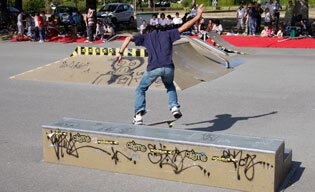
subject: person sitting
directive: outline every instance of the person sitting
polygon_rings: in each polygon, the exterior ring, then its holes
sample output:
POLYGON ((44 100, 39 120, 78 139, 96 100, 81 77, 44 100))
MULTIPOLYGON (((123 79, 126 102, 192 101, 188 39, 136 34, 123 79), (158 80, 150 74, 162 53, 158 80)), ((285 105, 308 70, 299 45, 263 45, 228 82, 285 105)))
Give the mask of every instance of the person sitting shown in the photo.
POLYGON ((159 25, 158 21, 157 16, 156 14, 153 14, 151 19, 150 20, 150 24, 149 22, 150 26, 158 27, 158 23, 159 25))
POLYGON ((203 34, 206 28, 205 26, 205 22, 204 18, 201 18, 198 23, 198 30, 199 34, 203 34))
POLYGON ((279 26, 279 30, 278 30, 276 35, 273 37, 283 38, 283 27, 281 26, 279 26))
POLYGON ((223 28, 221 24, 220 25, 220 20, 218 19, 217 18, 214 22, 214 24, 212 30, 213 31, 214 31, 220 35, 222 34, 223 28))
POLYGON ((264 27, 260 34, 260 37, 268 37, 268 31, 269 27, 268 26, 264 26, 264 27))
POLYGON ((208 23, 207 28, 204 30, 208 32, 212 31, 214 23, 213 19, 210 19, 208 23))
POLYGON ((158 20, 159 28, 161 31, 165 31, 167 29, 167 25, 168 21, 165 17, 165 15, 166 14, 162 13, 161 12, 160 17, 158 20))
POLYGON ((168 29, 172 29, 173 27, 173 17, 172 19, 171 15, 167 15, 167 27, 168 29))
POLYGON ((105 26, 100 19, 97 19, 96 28, 95 38, 96 40, 101 39, 102 41, 104 37, 104 33, 106 29, 106 28, 105 26))
POLYGON ((108 40, 115 35, 116 35, 115 31, 111 23, 107 23, 106 25, 106 29, 104 33, 104 39, 105 37, 107 41, 108 40))
POLYGON ((176 28, 180 27, 183 23, 182 19, 183 18, 179 17, 179 13, 177 12, 176 11, 175 17, 173 19, 173 24, 175 28, 176 28))
POLYGON ((142 20, 142 24, 140 25, 139 30, 140 34, 143 34, 143 32, 146 28, 147 27, 147 23, 146 20, 142 20))

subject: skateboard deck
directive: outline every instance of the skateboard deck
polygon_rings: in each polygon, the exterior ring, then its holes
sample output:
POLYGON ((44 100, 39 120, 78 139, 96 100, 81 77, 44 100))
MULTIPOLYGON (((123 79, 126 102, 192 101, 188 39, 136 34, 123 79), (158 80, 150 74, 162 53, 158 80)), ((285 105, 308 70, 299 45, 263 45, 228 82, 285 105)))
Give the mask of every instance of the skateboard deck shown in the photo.
POLYGON ((164 124, 164 123, 168 125, 169 128, 172 128, 174 123, 177 119, 168 119, 170 120, 165 120, 154 122, 143 124, 147 126, 152 126, 157 125, 164 124))

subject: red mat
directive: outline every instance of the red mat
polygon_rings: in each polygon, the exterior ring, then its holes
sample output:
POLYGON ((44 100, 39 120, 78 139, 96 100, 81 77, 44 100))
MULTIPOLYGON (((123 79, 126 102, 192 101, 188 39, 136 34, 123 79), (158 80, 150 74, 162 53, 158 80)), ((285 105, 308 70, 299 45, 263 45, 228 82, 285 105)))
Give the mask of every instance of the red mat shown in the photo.
MULTIPOLYGON (((294 39, 272 38, 265 37, 251 36, 230 36, 222 35, 221 37, 232 45, 242 47, 262 47, 285 48, 315 48, 315 38, 306 38, 294 39)), ((48 39, 47 37, 46 42, 50 42, 73 43, 85 43, 86 39, 86 38, 83 37, 79 38, 73 38, 70 36, 61 37, 59 36, 54 36, 49 38, 48 39)), ((119 37, 113 40, 117 41, 121 41, 125 39, 125 37, 119 37)), ((101 40, 95 40, 97 41, 93 41, 93 43, 99 44, 104 42, 101 40)), ((16 37, 11 39, 11 41, 17 41, 16 37)), ((207 41, 212 44, 212 42, 208 39, 207 41)), ((198 36, 194 37, 194 36, 191 37, 195 38, 199 38, 198 36)), ((23 39, 26 40, 30 40, 28 39, 23 39)))
MULTIPOLYGON (((85 37, 75 38, 74 38, 70 36, 55 36, 51 37, 48 37, 46 40, 46 42, 52 42, 69 43, 89 43, 84 41, 88 40, 85 37)), ((121 41, 125 39, 125 37, 119 37, 113 40, 114 41, 121 41)), ((103 43, 103 40, 97 40, 92 42, 94 43, 92 44, 98 44, 103 43)), ((25 35, 23 41, 28 41, 31 39, 26 36, 25 35)), ((14 37, 10 40, 13 41, 17 41, 17 39, 18 38, 14 37)))
POLYGON ((274 38, 263 37, 251 36, 228 36, 222 35, 221 37, 232 45, 242 47, 264 47, 285 48, 315 48, 315 38, 306 38, 294 39, 274 38))

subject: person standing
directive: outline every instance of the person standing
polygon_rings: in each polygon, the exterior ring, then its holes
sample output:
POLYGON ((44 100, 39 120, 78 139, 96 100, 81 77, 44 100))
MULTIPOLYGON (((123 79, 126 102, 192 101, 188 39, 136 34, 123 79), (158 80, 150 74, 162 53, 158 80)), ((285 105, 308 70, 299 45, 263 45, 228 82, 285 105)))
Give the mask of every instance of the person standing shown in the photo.
POLYGON ((188 21, 178 28, 171 29, 166 31, 157 31, 155 27, 149 26, 147 28, 145 34, 139 34, 132 36, 127 37, 121 46, 120 51, 116 58, 118 62, 121 62, 124 50, 128 46, 131 41, 135 42, 135 46, 144 46, 149 54, 148 63, 146 71, 144 72, 140 81, 136 89, 134 111, 133 124, 138 125, 143 124, 143 116, 146 112, 146 92, 149 88, 152 83, 160 76, 164 85, 167 90, 168 98, 168 105, 171 112, 173 116, 177 119, 182 116, 175 86, 173 82, 174 80, 174 68, 175 68, 172 57, 173 49, 173 42, 181 38, 180 33, 181 33, 188 29, 197 21, 202 17, 202 13, 204 9, 202 4, 197 9, 197 14, 195 17, 188 21))
POLYGON ((42 12, 37 18, 38 25, 39 35, 39 43, 43 43, 45 39, 45 35, 44 20, 42 12))
POLYGON ((248 18, 248 34, 251 35, 255 35, 256 33, 256 10, 255 6, 253 2, 250 2, 248 8, 247 12, 245 16, 249 17, 248 18))
POLYGON ((280 0, 276 0, 274 14, 274 18, 276 30, 278 30, 279 26, 280 12, 281 9, 282 11, 282 6, 280 2, 278 1, 280 0))
POLYGON ((87 28, 88 38, 88 42, 91 43, 93 42, 93 35, 95 23, 94 18, 94 10, 90 8, 88 9, 87 18, 87 24, 88 30, 87 28))
POLYGON ((261 16, 264 11, 261 7, 261 5, 262 4, 258 3, 256 5, 256 33, 260 32, 261 30, 261 24, 262 16, 261 16))
POLYGON ((17 17, 17 21, 18 35, 17 39, 18 41, 20 40, 24 40, 24 33, 23 18, 23 10, 21 11, 20 12, 17 17))
POLYGON ((245 23, 244 18, 245 20, 246 9, 243 4, 243 2, 240 2, 239 8, 237 9, 236 13, 237 27, 236 25, 237 31, 239 34, 241 30, 243 34, 244 31, 245 29, 245 23))
POLYGON ((294 6, 292 2, 292 0, 290 0, 288 3, 288 4, 285 9, 285 17, 284 15, 285 20, 285 24, 288 25, 295 25, 292 23, 293 19, 293 14, 294 6))

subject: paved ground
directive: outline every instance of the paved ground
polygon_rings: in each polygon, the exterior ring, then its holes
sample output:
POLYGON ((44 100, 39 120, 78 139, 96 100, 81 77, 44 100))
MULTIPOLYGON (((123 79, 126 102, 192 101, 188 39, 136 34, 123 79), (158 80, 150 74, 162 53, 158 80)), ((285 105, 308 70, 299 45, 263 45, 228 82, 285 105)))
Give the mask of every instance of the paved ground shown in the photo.
MULTIPOLYGON (((110 87, 69 83, 61 83, 19 80, 11 80, 9 77, 64 58, 68 57, 78 44, 15 42, 0 41, 1 66, 0 75, 0 149, 1 153, 0 160, 0 181, 1 191, 12 192, 98 191, 110 191, 114 192, 129 191, 133 192, 144 191, 156 192, 165 191, 197 192, 210 191, 221 192, 230 190, 168 181, 68 166, 56 165, 43 162, 41 125, 66 117, 115 122, 130 122, 133 110, 134 88, 110 87)), ((255 49, 255 55, 240 55, 233 58, 234 62, 242 63, 236 70, 212 81, 202 83, 178 93, 184 117, 175 124, 175 129, 192 129, 222 133, 246 135, 281 139, 285 140, 286 147, 293 149, 293 160, 295 165, 300 165, 285 191, 291 192, 302 191, 312 191, 315 187, 313 180, 315 176, 314 157, 315 133, 314 129, 315 119, 315 80, 314 49, 255 49), (270 115, 264 115, 274 111, 278 113, 270 115), (215 123, 200 123, 205 121, 214 121, 215 123), (189 123, 196 123, 189 126, 184 125, 189 123), (252 116, 262 115, 260 118, 252 116)), ((152 110, 145 117, 145 121, 152 121, 169 116, 165 91, 156 89, 148 91, 148 108, 152 110)), ((119 45, 114 44, 110 47, 119 45)))

